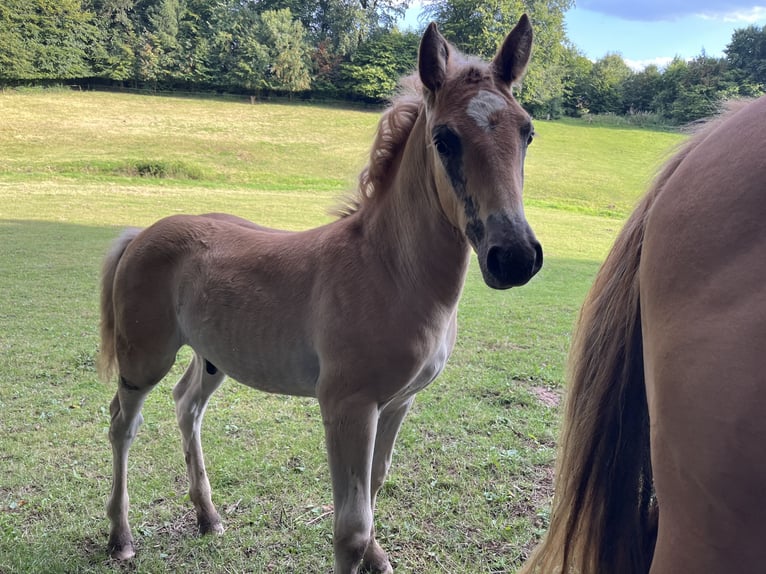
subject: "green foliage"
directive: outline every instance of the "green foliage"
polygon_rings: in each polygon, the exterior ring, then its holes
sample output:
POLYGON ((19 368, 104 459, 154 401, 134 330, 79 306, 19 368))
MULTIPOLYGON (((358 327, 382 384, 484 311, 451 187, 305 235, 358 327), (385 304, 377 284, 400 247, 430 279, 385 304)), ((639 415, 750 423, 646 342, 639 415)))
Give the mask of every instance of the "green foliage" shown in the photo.
POLYGON ((709 116, 717 111, 722 100, 740 95, 737 85, 729 80, 730 76, 727 72, 725 60, 707 57, 703 54, 690 62, 686 62, 677 58, 673 60, 656 83, 658 87, 652 103, 655 109, 673 122, 679 124, 686 123, 709 116))
POLYGON ((757 90, 763 91, 766 87, 766 27, 750 26, 746 28, 735 30, 731 40, 725 50, 727 60, 733 70, 740 72, 738 79, 741 83, 757 90))
POLYGON ((562 107, 565 114, 572 117, 579 117, 590 112, 588 94, 589 80, 593 66, 592 62, 574 48, 570 46, 565 55, 566 60, 565 67, 566 72, 562 82, 562 107))
POLYGON ((395 30, 389 33, 379 34, 363 43, 350 61, 340 66, 340 86, 345 92, 366 100, 379 101, 389 98, 394 92, 400 77, 415 70, 417 61, 417 52, 420 38, 417 34, 395 30))
POLYGON ((564 27, 564 14, 575 5, 573 0, 524 0, 525 11, 529 13, 535 34, 532 59, 523 81, 519 99, 536 117, 560 117, 564 96, 564 79, 567 73, 568 54, 566 47, 566 37, 564 27))
POLYGON ((623 85, 623 109, 628 113, 644 113, 649 112, 655 109, 654 103, 654 99, 660 88, 662 80, 662 74, 656 65, 650 65, 640 72, 631 74, 625 81, 623 85))
POLYGON ((587 96, 591 113, 621 113, 623 109, 623 87, 625 83, 632 74, 631 69, 626 65, 621 56, 614 54, 608 54, 603 58, 597 61, 592 67, 589 75, 587 96))
POLYGON ((93 75, 93 65, 103 57, 101 39, 92 13, 82 9, 80 0, 6 0, 0 6, 0 80, 16 79, 25 80, 39 80, 81 78, 93 75))
POLYGON ((275 11, 266 11, 261 14, 261 41, 268 47, 269 59, 269 68, 268 84, 270 88, 292 92, 309 89, 311 81, 308 64, 308 56, 309 48, 305 40, 305 31, 303 25, 298 21, 293 19, 291 11, 287 8, 275 11))
MULTIPOLYGON (((0 84, 47 83, 79 79, 98 84, 116 84, 149 89, 221 90, 257 94, 306 92, 317 96, 381 102, 394 91, 398 78, 413 68, 419 37, 395 28, 409 0, 172 0, 6 0, 0 3, 0 84)), ((673 125, 695 120, 714 112, 722 100, 734 97, 754 97, 763 93, 766 79, 766 29, 755 26, 735 31, 724 58, 709 58, 703 53, 690 62, 675 61, 664 71, 652 66, 640 72, 631 71, 618 54, 610 54, 596 62, 588 62, 566 38, 564 15, 574 4, 574 0, 427 0, 424 4, 426 17, 435 20, 444 34, 466 53, 490 58, 523 12, 530 16, 535 34, 532 60, 516 97, 537 118, 602 114, 649 114, 673 125)))
POLYGON ((34 63, 33 52, 29 43, 28 34, 24 31, 27 26, 27 13, 29 6, 25 0, 11 0, 0 3, 0 79, 27 79, 34 78, 37 74, 34 63))

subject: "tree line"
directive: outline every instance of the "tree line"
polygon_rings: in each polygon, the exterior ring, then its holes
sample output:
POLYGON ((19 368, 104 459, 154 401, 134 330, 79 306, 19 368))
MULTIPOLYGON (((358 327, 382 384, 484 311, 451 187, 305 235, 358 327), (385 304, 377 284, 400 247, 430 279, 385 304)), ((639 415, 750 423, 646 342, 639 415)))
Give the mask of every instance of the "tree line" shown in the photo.
MULTIPOLYGON (((271 93, 380 102, 394 93, 398 77, 414 69, 420 34, 397 27, 409 0, 65 0, 1 0, 0 5, 0 85, 73 81, 155 89, 211 90, 266 95, 271 93)), ((766 85, 766 29, 753 26, 735 31, 723 57, 715 59, 703 53, 689 62, 677 58, 662 70, 652 65, 639 72, 630 69, 619 54, 610 54, 594 63, 584 57, 565 35, 564 16, 575 0, 425 0, 425 17, 438 23, 444 35, 464 51, 489 58, 522 13, 529 13, 536 33, 534 58, 518 97, 535 116, 606 114, 654 117, 665 123, 684 123, 711 114, 722 99, 762 94, 766 85)))

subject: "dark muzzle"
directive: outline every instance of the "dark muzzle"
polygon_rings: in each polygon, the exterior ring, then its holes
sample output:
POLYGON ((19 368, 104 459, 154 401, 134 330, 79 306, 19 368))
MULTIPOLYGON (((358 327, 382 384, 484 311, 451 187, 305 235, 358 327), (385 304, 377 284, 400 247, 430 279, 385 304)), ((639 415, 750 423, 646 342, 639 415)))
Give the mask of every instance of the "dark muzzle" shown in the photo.
POLYGON ((501 289, 524 285, 541 269, 543 262, 543 252, 539 241, 534 240, 524 245, 512 245, 508 246, 496 245, 491 246, 487 251, 486 268, 484 275, 485 282, 491 287, 501 289))
POLYGON ((486 284, 490 287, 497 289, 505 289, 526 284, 541 268, 543 263, 543 250, 525 219, 515 223, 505 217, 495 218, 490 217, 487 223, 487 232, 477 251, 481 270, 486 284))

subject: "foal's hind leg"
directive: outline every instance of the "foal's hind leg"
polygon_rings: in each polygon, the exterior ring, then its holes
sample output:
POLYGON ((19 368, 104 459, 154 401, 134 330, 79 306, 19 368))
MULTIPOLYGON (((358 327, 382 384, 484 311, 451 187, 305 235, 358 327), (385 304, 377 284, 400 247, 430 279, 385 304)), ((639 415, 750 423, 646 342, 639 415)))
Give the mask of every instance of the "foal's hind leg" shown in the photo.
POLYGON ((128 520, 129 499, 127 489, 127 466, 129 449, 143 420, 140 410, 151 387, 139 388, 129 386, 121 377, 118 389, 110 405, 111 420, 109 436, 113 452, 113 477, 111 494, 107 503, 107 514, 111 523, 108 550, 112 558, 123 561, 135 555, 133 540, 128 520))
POLYGON ((212 365, 195 353, 190 365, 174 388, 173 393, 176 404, 176 415, 182 435, 184 452, 190 484, 189 495, 195 507, 200 534, 223 532, 221 519, 212 502, 210 485, 205 467, 200 436, 202 420, 210 397, 226 376, 212 365))
MULTIPOLYGON (((401 403, 389 404, 380 412, 377 428, 371 475, 371 508, 374 515, 377 494, 382 486, 390 468, 393 449, 398 432, 405 417, 413 401, 414 396, 401 403)), ((364 555, 363 566, 367 571, 375 573, 390 574, 393 570, 386 553, 377 542, 373 526, 371 533, 371 541, 364 555)))

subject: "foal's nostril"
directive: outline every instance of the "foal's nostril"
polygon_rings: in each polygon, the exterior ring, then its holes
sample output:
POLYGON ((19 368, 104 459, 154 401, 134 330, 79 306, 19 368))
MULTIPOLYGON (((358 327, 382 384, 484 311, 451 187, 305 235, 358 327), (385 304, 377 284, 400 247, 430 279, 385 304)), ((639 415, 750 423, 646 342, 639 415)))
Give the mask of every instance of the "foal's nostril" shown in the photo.
POLYGON ((503 270, 506 266, 506 263, 504 262, 503 249, 498 246, 492 246, 487 253, 487 269, 490 274, 500 280, 504 274, 503 270))

